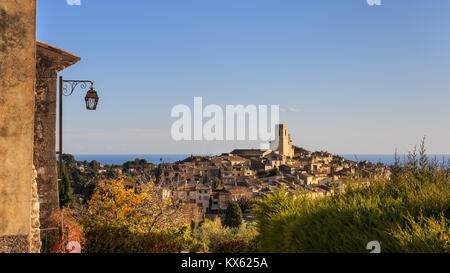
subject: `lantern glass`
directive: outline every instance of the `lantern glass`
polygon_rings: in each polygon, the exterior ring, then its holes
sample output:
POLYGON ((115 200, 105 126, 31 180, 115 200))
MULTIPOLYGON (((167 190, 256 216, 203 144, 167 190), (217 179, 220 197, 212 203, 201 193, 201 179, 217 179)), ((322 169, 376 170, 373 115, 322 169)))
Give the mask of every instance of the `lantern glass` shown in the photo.
POLYGON ((96 110, 99 99, 99 98, 96 91, 91 87, 91 88, 87 93, 85 98, 86 106, 87 110, 96 110))

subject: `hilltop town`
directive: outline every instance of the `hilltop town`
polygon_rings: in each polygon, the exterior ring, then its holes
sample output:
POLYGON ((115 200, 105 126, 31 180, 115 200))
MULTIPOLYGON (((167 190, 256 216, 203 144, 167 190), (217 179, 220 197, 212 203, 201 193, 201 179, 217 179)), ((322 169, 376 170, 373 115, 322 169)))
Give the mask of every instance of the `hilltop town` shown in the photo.
POLYGON ((148 164, 144 159, 126 163, 122 166, 112 166, 108 168, 101 164, 94 166, 90 163, 77 163, 77 169, 83 172, 90 168, 94 168, 98 174, 111 178, 124 174, 134 177, 141 181, 151 181, 158 185, 164 198, 170 198, 188 204, 196 204, 204 213, 213 214, 220 214, 225 211, 230 201, 236 201, 249 200, 255 198, 263 198, 264 194, 271 193, 284 186, 290 191, 296 191, 301 190, 315 198, 329 195, 344 188, 343 181, 347 178, 358 178, 363 181, 370 178, 390 175, 389 168, 381 164, 374 164, 368 161, 356 162, 325 152, 311 152, 293 145, 288 130, 288 126, 282 124, 277 127, 278 135, 278 148, 274 150, 259 150, 255 149, 237 150, 217 156, 192 156, 174 163, 162 163, 158 165, 148 164))

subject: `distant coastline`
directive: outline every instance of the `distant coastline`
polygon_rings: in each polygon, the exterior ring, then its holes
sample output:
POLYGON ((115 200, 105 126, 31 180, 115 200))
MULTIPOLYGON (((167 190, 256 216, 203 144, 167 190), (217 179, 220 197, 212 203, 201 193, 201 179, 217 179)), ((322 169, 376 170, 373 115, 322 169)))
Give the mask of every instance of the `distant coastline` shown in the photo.
MULTIPOLYGON (((156 154, 152 155, 146 154, 112 155, 103 155, 99 154, 95 155, 84 155, 80 154, 74 156, 77 161, 87 161, 89 162, 95 160, 101 164, 110 165, 120 165, 128 161, 133 161, 137 158, 146 160, 151 163, 155 164, 166 163, 173 163, 184 159, 191 156, 191 154, 156 154)), ((395 160, 395 154, 341 154, 341 156, 349 160, 358 161, 358 162, 367 160, 373 163, 381 163, 386 165, 390 165, 394 164, 395 160)), ((439 155, 429 155, 430 159, 436 157, 440 164, 443 160, 450 160, 450 154, 441 154, 439 155)), ((213 154, 193 154, 199 156, 216 156, 213 154)), ((403 160, 408 155, 399 155, 400 159, 403 160)))

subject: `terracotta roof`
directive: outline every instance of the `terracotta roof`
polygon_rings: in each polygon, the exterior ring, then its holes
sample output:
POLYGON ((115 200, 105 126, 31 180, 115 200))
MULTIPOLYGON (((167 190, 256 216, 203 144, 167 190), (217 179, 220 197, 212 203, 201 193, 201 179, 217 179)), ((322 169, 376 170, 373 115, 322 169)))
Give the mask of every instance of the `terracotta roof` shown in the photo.
POLYGON ((243 162, 248 161, 250 160, 246 158, 244 158, 238 155, 235 155, 228 158, 230 159, 228 160, 233 161, 239 161, 243 162))
POLYGON ((71 57, 79 61, 81 58, 77 56, 72 53, 61 49, 50 45, 46 43, 38 41, 36 41, 36 46, 48 49, 55 52, 66 56, 71 57))
POLYGON ((59 65, 66 67, 70 66, 76 63, 81 60, 81 58, 69 52, 42 42, 38 41, 36 41, 37 55, 38 57, 44 55, 59 65))

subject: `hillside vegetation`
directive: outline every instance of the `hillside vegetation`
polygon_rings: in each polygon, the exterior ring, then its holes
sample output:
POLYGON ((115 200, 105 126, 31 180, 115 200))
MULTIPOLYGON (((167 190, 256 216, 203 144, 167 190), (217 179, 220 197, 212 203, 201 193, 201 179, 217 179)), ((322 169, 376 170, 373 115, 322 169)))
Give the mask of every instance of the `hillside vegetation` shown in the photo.
POLYGON ((341 253, 370 252, 365 248, 370 241, 380 241, 382 253, 425 252, 450 252, 449 228, 450 206, 450 170, 448 161, 437 164, 438 160, 430 160, 425 154, 423 142, 418 153, 414 150, 402 164, 398 161, 392 168, 392 177, 388 179, 371 181, 370 185, 364 186, 355 182, 346 184, 345 192, 325 198, 314 200, 302 194, 294 195, 282 190, 258 202, 254 210, 259 234, 258 238, 259 252, 300 252, 341 253))
POLYGON ((419 252, 450 253, 449 225, 450 209, 450 162, 430 160, 426 155, 423 141, 417 153, 415 149, 401 164, 399 160, 391 168, 391 177, 383 179, 371 179, 369 184, 352 179, 345 181, 345 191, 326 197, 314 199, 304 192, 294 192, 283 189, 267 196, 262 200, 255 201, 252 211, 254 222, 248 223, 242 220, 242 212, 239 204, 230 205, 230 209, 226 214, 223 225, 219 217, 214 221, 200 218, 185 204, 163 199, 156 186, 151 183, 144 185, 138 185, 125 178, 100 181, 88 204, 82 224, 84 238, 83 251, 90 253, 134 253, 194 251, 199 252, 231 253, 252 252, 277 253, 368 253, 367 246, 369 242, 379 241, 382 253, 410 253, 419 252))

